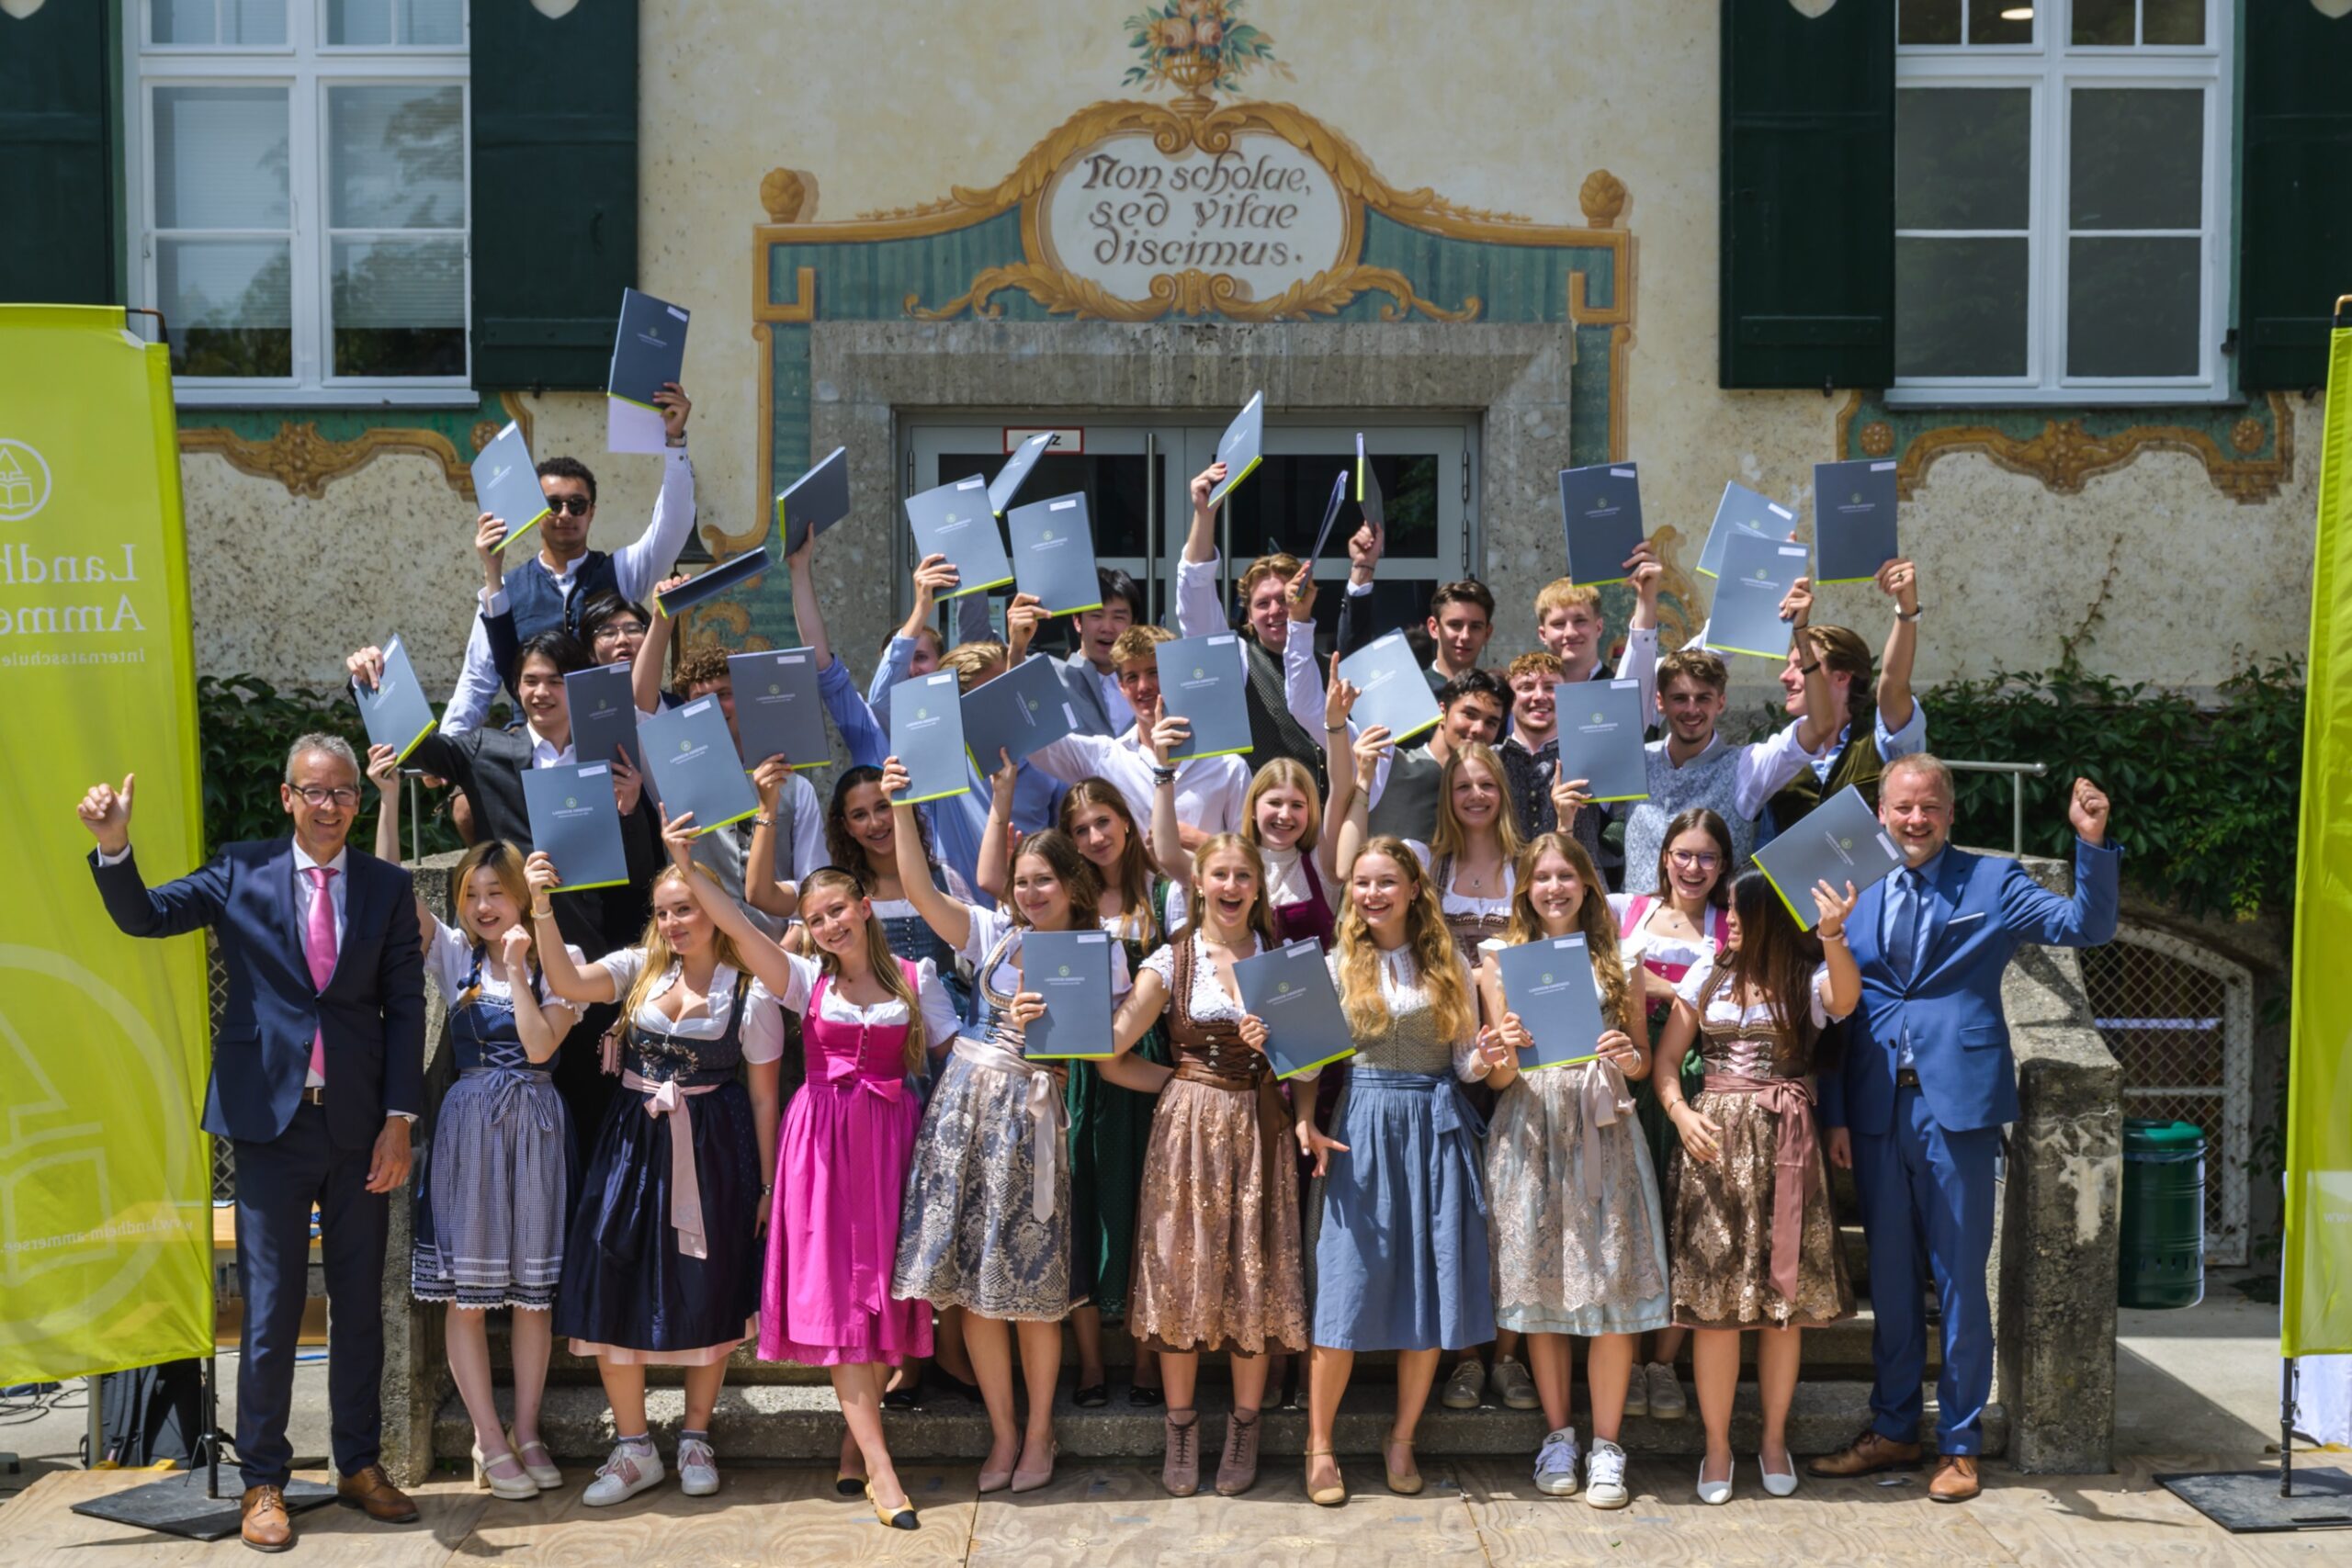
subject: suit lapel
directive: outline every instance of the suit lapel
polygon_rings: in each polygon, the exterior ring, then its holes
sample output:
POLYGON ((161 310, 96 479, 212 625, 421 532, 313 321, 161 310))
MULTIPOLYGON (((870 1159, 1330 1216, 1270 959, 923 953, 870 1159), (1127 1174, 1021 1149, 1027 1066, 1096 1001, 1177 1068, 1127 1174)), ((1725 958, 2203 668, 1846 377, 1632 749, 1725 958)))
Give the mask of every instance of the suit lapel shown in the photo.
POLYGON ((297 973, 308 979, 309 974, 307 945, 298 891, 299 877, 291 838, 280 841, 264 872, 271 896, 270 901, 297 973))
POLYGON ((1859 969, 1869 971, 1875 965, 1882 974, 1885 973, 1880 935, 1884 915, 1884 892, 1887 883, 1883 880, 1863 891, 1848 922, 1849 947, 1859 969))

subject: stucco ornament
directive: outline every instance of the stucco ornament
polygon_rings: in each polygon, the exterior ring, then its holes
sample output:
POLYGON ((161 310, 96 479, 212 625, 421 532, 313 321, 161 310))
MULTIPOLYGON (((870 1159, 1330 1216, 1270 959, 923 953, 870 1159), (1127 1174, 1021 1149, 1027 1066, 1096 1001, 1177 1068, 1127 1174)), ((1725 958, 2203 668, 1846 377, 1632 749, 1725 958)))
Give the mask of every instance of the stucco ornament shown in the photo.
POLYGON ((9 17, 20 20, 28 17, 41 8, 46 0, 0 0, 0 13, 4 13, 9 17))

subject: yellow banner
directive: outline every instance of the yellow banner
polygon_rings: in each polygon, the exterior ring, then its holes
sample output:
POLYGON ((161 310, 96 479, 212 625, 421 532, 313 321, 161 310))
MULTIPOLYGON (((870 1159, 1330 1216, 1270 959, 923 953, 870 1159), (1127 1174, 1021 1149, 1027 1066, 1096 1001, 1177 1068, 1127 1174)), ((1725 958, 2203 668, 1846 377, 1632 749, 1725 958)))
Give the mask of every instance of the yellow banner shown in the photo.
POLYGON ((2286 1168, 2282 1353, 2290 1357, 2352 1351, 2352 1002, 2340 979, 2342 939, 2352 921, 2352 604, 2345 601, 2352 590, 2352 327, 2332 333, 2321 460, 2305 720, 2291 995, 2291 1046, 2286 1168))
POLYGON ((66 1377, 209 1354, 212 1341, 209 1143, 198 1127, 208 1062, 207 962, 201 936, 135 942, 112 927, 84 862, 93 844, 73 807, 90 784, 137 773, 141 861, 159 878, 195 867, 201 856, 201 792, 176 434, 167 350, 133 335, 120 309, 0 305, 0 863, 7 881, 0 900, 0 1384, 66 1377))

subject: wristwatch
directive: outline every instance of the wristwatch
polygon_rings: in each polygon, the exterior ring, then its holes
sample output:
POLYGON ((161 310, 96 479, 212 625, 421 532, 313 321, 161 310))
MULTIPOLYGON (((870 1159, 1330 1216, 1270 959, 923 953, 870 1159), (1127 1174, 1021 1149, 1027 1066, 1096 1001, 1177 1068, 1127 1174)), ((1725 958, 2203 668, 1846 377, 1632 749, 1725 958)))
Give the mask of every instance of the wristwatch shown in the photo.
POLYGON ((1898 609, 1895 616, 1897 620, 1908 623, 1917 621, 1923 612, 1924 605, 1906 614, 1898 609))

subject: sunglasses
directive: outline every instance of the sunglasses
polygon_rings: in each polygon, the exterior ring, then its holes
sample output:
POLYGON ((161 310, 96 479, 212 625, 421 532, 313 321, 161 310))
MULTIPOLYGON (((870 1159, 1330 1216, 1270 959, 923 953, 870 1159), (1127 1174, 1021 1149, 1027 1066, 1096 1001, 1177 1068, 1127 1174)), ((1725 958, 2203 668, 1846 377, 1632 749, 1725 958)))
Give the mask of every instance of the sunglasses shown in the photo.
POLYGON ((585 516, 591 512, 594 503, 589 499, 579 497, 547 497, 546 502, 550 515, 559 515, 567 513, 574 516, 585 516))

